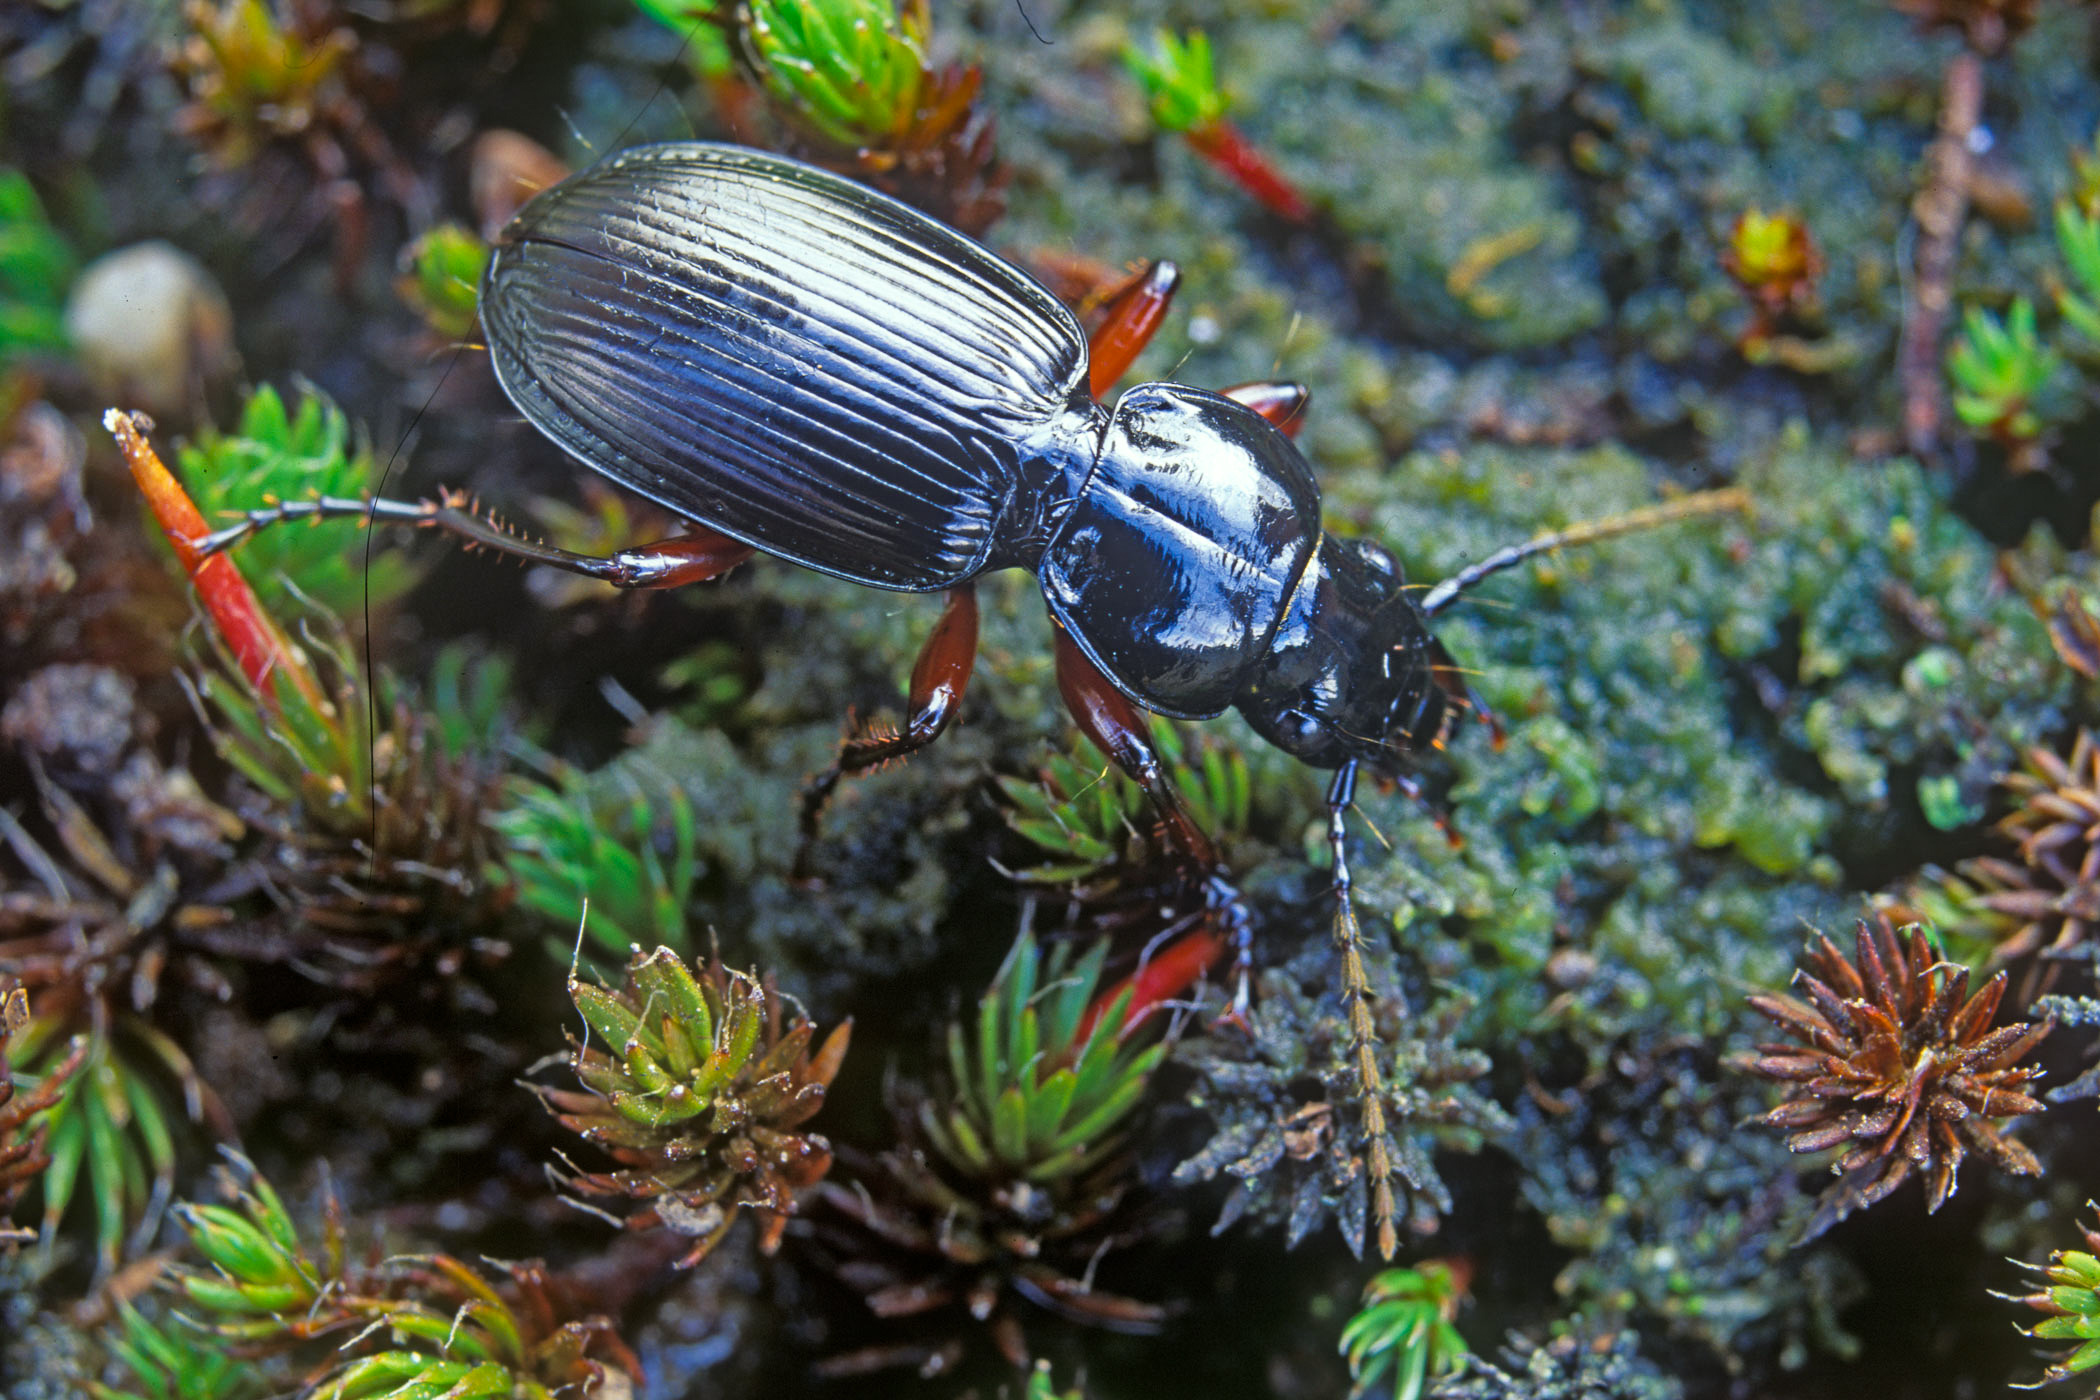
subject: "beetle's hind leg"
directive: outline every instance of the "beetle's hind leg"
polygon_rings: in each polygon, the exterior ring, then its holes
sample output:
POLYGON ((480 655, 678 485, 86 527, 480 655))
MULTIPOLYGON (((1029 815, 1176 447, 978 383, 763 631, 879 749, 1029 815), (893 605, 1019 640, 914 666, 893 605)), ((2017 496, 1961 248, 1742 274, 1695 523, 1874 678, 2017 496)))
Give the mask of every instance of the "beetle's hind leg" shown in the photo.
POLYGON ((902 730, 892 733, 854 735, 845 740, 834 763, 811 781, 804 790, 801 812, 802 849, 795 864, 800 870, 816 834, 822 810, 841 778, 907 755, 937 739, 959 711, 976 658, 979 630, 979 613, 974 584, 966 583, 949 590, 946 604, 913 669, 910 688, 910 715, 902 730))
POLYGON ((379 498, 322 497, 283 502, 245 512, 234 524, 190 542, 202 556, 218 553, 267 527, 304 520, 347 519, 420 526, 450 534, 466 543, 533 564, 542 564, 630 589, 676 587, 717 577, 752 557, 753 547, 696 524, 683 535, 601 556, 579 554, 515 535, 501 524, 473 509, 463 495, 445 492, 439 499, 411 502, 379 498))

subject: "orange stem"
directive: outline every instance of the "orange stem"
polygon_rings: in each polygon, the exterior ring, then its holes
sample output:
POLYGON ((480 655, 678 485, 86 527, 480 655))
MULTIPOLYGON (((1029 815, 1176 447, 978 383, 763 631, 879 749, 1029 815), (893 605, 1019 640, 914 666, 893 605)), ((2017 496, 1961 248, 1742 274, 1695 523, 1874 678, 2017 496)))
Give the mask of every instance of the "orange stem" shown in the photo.
POLYGON ((193 542, 210 532, 203 515, 143 435, 152 422, 140 415, 112 409, 104 417, 105 426, 114 434, 134 478, 204 606, 258 696, 274 702, 273 675, 287 678, 312 705, 326 713, 328 706, 299 652, 265 610, 228 555, 200 556, 193 542))
POLYGON ((1229 121, 1223 120, 1189 129, 1184 136, 1194 150, 1228 175, 1262 205, 1293 223, 1309 223, 1313 210, 1293 184, 1229 121))

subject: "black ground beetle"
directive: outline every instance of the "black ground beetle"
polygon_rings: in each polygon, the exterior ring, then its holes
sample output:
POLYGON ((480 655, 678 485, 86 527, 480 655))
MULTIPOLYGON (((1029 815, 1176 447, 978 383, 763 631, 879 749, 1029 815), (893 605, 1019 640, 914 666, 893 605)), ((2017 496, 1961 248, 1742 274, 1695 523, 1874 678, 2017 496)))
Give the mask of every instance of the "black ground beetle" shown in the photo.
MULTIPOLYGON (((975 659, 978 625, 973 580, 1012 566, 1037 574, 1055 626, 1059 688, 1084 732, 1151 796, 1176 844, 1207 865, 1211 847, 1178 802, 1140 711, 1198 719, 1236 706, 1261 736, 1311 765, 1334 769, 1329 821, 1348 981, 1367 1087, 1377 1085, 1342 842, 1359 766, 1408 785, 1406 756, 1443 737, 1468 691, 1428 623, 1474 582, 1543 551, 1693 513, 1741 507, 1739 493, 1714 493, 1506 548, 1417 596, 1380 545, 1323 532, 1319 485, 1287 432, 1307 401, 1302 387, 1264 383, 1214 393, 1164 382, 1137 386, 1108 409, 1095 400, 1123 374, 1159 321, 1177 277, 1157 263, 1118 296, 1090 343, 1072 314, 1034 279, 961 234, 867 187, 790 159, 732 146, 681 142, 630 149, 532 198, 505 229, 482 278, 480 316, 499 382, 524 415, 587 467, 696 523, 692 533, 599 559, 515 539, 453 502, 309 500, 258 510, 199 544, 209 552, 277 520, 348 514, 436 526, 498 550, 628 587, 667 587, 711 578, 761 550, 855 582, 907 592, 947 591, 947 604, 912 673, 909 721, 898 733, 852 737, 811 788, 810 819, 839 777, 930 743, 955 716, 975 659)), ((1364 1126, 1380 1138, 1370 1093, 1364 1126)))

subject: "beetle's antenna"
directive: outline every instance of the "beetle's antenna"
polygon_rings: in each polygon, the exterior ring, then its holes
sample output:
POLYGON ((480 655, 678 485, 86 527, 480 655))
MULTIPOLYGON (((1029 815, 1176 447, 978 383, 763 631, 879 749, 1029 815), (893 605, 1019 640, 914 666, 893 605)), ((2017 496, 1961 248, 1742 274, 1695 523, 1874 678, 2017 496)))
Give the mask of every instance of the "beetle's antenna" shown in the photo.
POLYGON ((1541 554, 1566 547, 1582 545, 1683 520, 1725 513, 1750 514, 1752 500, 1743 488, 1733 487, 1696 493, 1659 505, 1640 509, 1542 534, 1527 542, 1497 551, 1433 586, 1421 598, 1419 605, 1424 617, 1432 617, 1451 606, 1464 591, 1491 576, 1541 554))
MULTIPOLYGON (((628 136, 654 103, 668 90, 670 79, 667 75, 660 79, 657 87, 607 148, 606 154, 619 150, 628 136)), ((706 13, 696 15, 693 22, 683 33, 679 47, 673 56, 670 67, 674 69, 682 68, 688 51, 701 26, 713 22, 706 13)), ((586 149, 592 149, 589 142, 584 139, 571 122, 572 132, 586 149)), ((594 154, 593 166, 604 157, 599 154, 594 154)), ((686 118, 690 129, 691 121, 689 113, 686 118)), ((568 120, 568 114, 563 111, 564 120, 568 120)))
POLYGON ((1353 805, 1358 763, 1352 759, 1339 766, 1328 794, 1328 834, 1332 863, 1332 887, 1337 905, 1333 929, 1335 948, 1340 960, 1342 988, 1361 1105, 1364 1159, 1371 1193, 1372 1218, 1377 1227, 1380 1256, 1391 1259, 1397 1247, 1390 1140, 1385 1117, 1385 1083, 1377 1060, 1378 1036, 1371 1007, 1373 993, 1363 960, 1363 937, 1353 909, 1352 882, 1346 858, 1346 813, 1353 805))

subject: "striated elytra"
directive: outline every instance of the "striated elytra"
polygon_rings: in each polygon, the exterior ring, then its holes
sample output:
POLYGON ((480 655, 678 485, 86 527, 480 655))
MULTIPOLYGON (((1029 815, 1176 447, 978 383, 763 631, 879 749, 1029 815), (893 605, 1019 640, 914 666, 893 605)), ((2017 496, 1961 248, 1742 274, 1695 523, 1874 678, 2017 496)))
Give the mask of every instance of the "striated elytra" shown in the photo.
POLYGON ((908 591, 954 590, 989 569, 1031 569, 1061 629, 1122 696, 1162 715, 1199 718, 1235 705, 1268 740, 1322 768, 1363 760, 1391 772, 1403 754, 1440 732, 1458 688, 1391 555, 1372 543, 1323 535, 1315 476, 1289 437, 1253 409, 1215 393, 1171 384, 1140 385, 1107 409, 1088 393, 1088 341, 1070 312, 1031 277, 959 233, 859 184, 786 158, 741 148, 684 142, 629 150, 533 198, 506 229, 483 278, 481 318, 500 383, 531 421, 592 470, 731 540, 863 584, 908 591))

